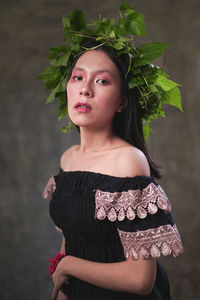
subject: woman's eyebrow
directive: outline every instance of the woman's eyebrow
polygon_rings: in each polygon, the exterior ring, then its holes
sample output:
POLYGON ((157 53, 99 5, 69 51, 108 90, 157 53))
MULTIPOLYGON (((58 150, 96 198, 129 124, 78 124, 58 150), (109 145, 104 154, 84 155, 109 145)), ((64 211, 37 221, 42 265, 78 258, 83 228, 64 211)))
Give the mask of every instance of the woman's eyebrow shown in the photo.
MULTIPOLYGON (((113 78, 114 76, 114 75, 110 70, 106 69, 101 69, 103 70, 98 70, 94 72, 96 73, 100 73, 98 74, 105 73, 109 73, 113 78)), ((84 68, 76 67, 75 66, 74 70, 81 71, 85 72, 85 69, 84 68)))
POLYGON ((110 70, 106 69, 101 69, 103 70, 98 70, 97 73, 109 73, 113 78, 114 76, 114 75, 110 70))

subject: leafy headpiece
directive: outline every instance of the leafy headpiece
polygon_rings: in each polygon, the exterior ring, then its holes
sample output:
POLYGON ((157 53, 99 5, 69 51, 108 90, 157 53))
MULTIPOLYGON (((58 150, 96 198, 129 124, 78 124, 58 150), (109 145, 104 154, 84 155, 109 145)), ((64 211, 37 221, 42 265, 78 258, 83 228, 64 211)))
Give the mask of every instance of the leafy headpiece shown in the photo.
MULTIPOLYGON (((98 20, 93 20, 91 24, 87 24, 83 12, 77 10, 73 10, 69 17, 62 19, 64 32, 65 44, 54 48, 50 48, 50 62, 51 66, 44 70, 39 77, 44 81, 47 90, 52 90, 45 103, 52 103, 56 97, 59 101, 56 113, 59 121, 67 114, 66 98, 65 91, 69 73, 74 60, 80 52, 96 49, 104 45, 114 50, 118 56, 127 54, 129 60, 129 64, 126 76, 127 76, 129 89, 137 89, 143 122, 143 129, 145 138, 147 139, 151 130, 149 123, 160 115, 164 118, 165 114, 162 105, 167 104, 174 105, 182 111, 180 90, 177 83, 169 79, 169 76, 159 67, 152 64, 152 61, 164 53, 169 45, 162 43, 149 43, 136 47, 134 44, 134 36, 142 36, 146 34, 144 17, 141 13, 137 12, 131 7, 127 3, 123 3, 120 7, 120 17, 116 25, 114 19, 108 19, 100 16, 98 20), (84 42, 89 39, 96 42, 96 46, 86 48, 84 42)), ((70 124, 67 128, 63 127, 63 131, 73 128, 70 124)))

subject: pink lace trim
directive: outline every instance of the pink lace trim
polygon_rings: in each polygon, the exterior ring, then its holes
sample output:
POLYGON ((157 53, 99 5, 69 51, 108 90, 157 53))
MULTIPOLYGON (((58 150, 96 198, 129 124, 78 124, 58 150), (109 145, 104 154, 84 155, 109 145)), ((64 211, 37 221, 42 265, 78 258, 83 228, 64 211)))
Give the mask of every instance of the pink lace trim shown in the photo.
POLYGON ((183 248, 181 240, 176 225, 173 226, 169 225, 164 225, 157 228, 154 228, 142 231, 132 232, 128 232, 122 231, 118 229, 118 231, 124 251, 124 254, 126 258, 132 257, 135 261, 140 257, 147 259, 150 257, 160 257, 161 254, 165 256, 171 255, 171 254, 175 257, 183 253, 183 248))
POLYGON ((153 183, 150 183, 145 189, 141 190, 130 190, 122 192, 117 192, 113 193, 97 190, 95 196, 96 210, 95 215, 97 219, 102 220, 108 217, 109 221, 114 221, 117 219, 122 222, 126 217, 130 220, 135 219, 136 215, 142 219, 146 217, 148 213, 155 214, 159 208, 163 210, 167 213, 171 211, 171 206, 167 197, 161 186, 157 186, 153 183))
POLYGON ((43 192, 43 198, 47 198, 48 197, 51 201, 52 197, 52 196, 56 188, 56 184, 54 178, 55 177, 51 177, 48 181, 45 188, 43 192))

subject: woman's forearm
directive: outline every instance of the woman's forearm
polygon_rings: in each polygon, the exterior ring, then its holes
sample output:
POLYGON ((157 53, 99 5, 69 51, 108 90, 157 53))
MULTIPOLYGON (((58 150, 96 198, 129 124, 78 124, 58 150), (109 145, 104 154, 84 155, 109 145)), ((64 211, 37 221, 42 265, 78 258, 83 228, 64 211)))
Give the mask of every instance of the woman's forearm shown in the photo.
POLYGON ((94 262, 82 259, 72 256, 67 256, 62 260, 62 264, 63 272, 66 274, 100 287, 111 290, 121 291, 133 293, 142 295, 146 295, 150 293, 153 287, 155 281, 156 267, 156 262, 154 258, 146 260, 141 259, 134 261, 131 259, 122 262, 110 263, 102 263, 94 262))

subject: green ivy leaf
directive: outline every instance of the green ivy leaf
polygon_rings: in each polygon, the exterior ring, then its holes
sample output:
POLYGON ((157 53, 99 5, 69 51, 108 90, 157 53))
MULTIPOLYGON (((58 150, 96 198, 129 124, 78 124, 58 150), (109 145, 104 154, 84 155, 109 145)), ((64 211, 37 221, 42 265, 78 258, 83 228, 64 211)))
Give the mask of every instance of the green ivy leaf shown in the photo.
POLYGON ((60 73, 55 73, 55 76, 49 80, 48 81, 46 84, 46 88, 47 90, 54 89, 56 87, 60 80, 62 76, 62 74, 60 73))
POLYGON ((55 99, 55 95, 56 93, 54 88, 48 97, 47 96, 46 103, 52 103, 55 99))
POLYGON ((122 42, 118 42, 113 44, 113 48, 117 50, 120 50, 124 48, 124 43, 122 42))
POLYGON ((179 85, 177 83, 173 81, 168 79, 165 77, 161 75, 156 75, 155 81, 155 85, 159 87, 164 91, 168 91, 172 89, 177 86, 179 85))
POLYGON ((46 69, 45 69, 38 78, 42 80, 46 85, 46 90, 53 89, 56 87, 60 80, 62 76, 62 74, 58 68, 54 67, 50 67, 46 69))
POLYGON ((62 132, 65 133, 67 132, 67 130, 66 126, 63 126, 61 129, 62 132))
POLYGON ((138 68, 133 67, 132 73, 135 69, 135 73, 136 75, 139 74, 143 74, 143 76, 147 77, 152 76, 154 81, 155 78, 154 75, 161 75, 167 78, 170 76, 166 73, 159 67, 155 65, 151 64, 146 64, 146 65, 138 67, 138 68))
POLYGON ((69 50, 68 52, 58 57, 58 58, 51 61, 52 65, 56 67, 63 66, 67 67, 68 61, 71 54, 71 53, 69 50))
POLYGON ((67 103, 65 93, 63 93, 59 95, 59 102, 56 112, 56 114, 59 122, 67 113, 67 103))
POLYGON ((165 52, 169 45, 164 43, 160 43, 156 42, 156 43, 145 44, 140 46, 136 48, 136 52, 138 53, 138 57, 136 58, 134 62, 134 66, 141 66, 150 63, 155 59, 165 52))
POLYGON ((51 94, 47 97, 46 103, 50 103, 54 101, 54 100, 57 96, 58 95, 61 93, 64 93, 66 88, 67 83, 67 79, 66 77, 58 83, 56 87, 57 88, 52 89, 52 90, 51 94))
POLYGON ((99 21, 100 20, 94 20, 93 23, 95 26, 96 27, 95 32, 98 36, 110 37, 111 38, 116 38, 115 31, 115 20, 111 18, 112 19, 108 19, 104 17, 103 19, 99 21))
POLYGON ((120 6, 120 11, 122 12, 126 11, 126 10, 131 8, 129 4, 127 2, 123 2, 120 6))
POLYGON ((47 68, 38 76, 38 79, 40 79, 45 83, 46 83, 54 77, 57 72, 59 72, 57 68, 52 66, 51 66, 47 68))
POLYGON ((124 13, 126 17, 127 16, 128 16, 134 12, 135 10, 131 7, 130 6, 128 3, 124 2, 123 2, 120 7, 120 11, 124 13))
POLYGON ((111 31, 111 33, 109 35, 110 38, 112 39, 116 38, 115 32, 113 31, 111 31))
POLYGON ((118 41, 123 42, 127 42, 132 40, 133 39, 122 37, 118 38, 118 41))
POLYGON ((128 23, 127 19, 123 18, 120 18, 119 21, 118 26, 116 26, 116 33, 119 35, 128 35, 130 34, 129 27, 129 21, 128 23))
POLYGON ((174 88, 170 90, 165 93, 164 94, 162 99, 162 103, 171 105, 176 107, 182 111, 183 111, 181 100, 181 95, 180 91, 178 87, 174 87, 174 88))
POLYGON ((76 51, 76 52, 80 51, 81 48, 79 42, 78 44, 74 44, 72 48, 71 49, 72 51, 76 51))
POLYGON ((105 18, 103 18, 101 23, 105 25, 107 28, 113 28, 113 27, 115 23, 115 19, 111 18, 112 19, 108 19, 104 17, 105 18))
POLYGON ((65 92, 66 88, 67 82, 68 81, 66 77, 57 85, 56 89, 56 93, 65 92))
POLYGON ((67 52, 68 51, 69 51, 67 46, 66 45, 62 45, 54 48, 50 48, 50 54, 49 58, 51 59, 55 59, 56 58, 58 54, 67 52))
POLYGON ((166 116, 164 111, 162 109, 160 112, 160 116, 164 118, 166 117, 164 116, 166 116))
POLYGON ((151 92, 152 93, 159 93, 159 88, 153 83, 154 84, 149 84, 149 89, 151 92))
POLYGON ((70 27, 70 21, 68 17, 66 18, 62 18, 63 29, 64 33, 64 38, 66 41, 67 33, 69 33, 70 27))
POLYGON ((150 126, 148 122, 145 122, 143 125, 143 132, 145 140, 146 141, 147 141, 149 136, 152 131, 152 127, 150 126))
POLYGON ((132 78, 129 82, 129 88, 131 89, 138 86, 139 85, 143 85, 145 83, 143 78, 140 76, 136 76, 132 78))
POLYGON ((62 20, 63 27, 66 28, 70 27, 70 21, 68 17, 63 17, 62 20))
POLYGON ((70 29, 72 30, 79 31, 83 31, 87 28, 87 24, 85 18, 85 17, 82 11, 78 10, 73 10, 70 15, 69 19, 70 23, 70 29))
POLYGON ((142 36, 146 35, 146 31, 145 26, 144 17, 141 13, 135 12, 128 16, 129 21, 130 19, 129 28, 129 33, 138 36, 142 36))
POLYGON ((157 73, 157 70, 149 70, 145 75, 145 72, 137 73, 129 82, 129 88, 133 88, 141 85, 147 86, 151 91, 156 93, 159 92, 159 88, 165 91, 167 91, 173 88, 178 85, 178 84, 166 78, 165 73, 161 72, 160 72, 159 68, 157 73))

